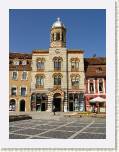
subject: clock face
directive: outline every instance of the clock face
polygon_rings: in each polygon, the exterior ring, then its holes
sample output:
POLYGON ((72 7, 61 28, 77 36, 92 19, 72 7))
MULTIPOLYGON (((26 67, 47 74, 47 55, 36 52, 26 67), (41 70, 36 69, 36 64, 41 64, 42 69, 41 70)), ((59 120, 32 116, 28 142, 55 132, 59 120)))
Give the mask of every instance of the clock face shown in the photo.
POLYGON ((59 51, 61 50, 57 49, 55 51, 57 54, 61 52, 59 51))

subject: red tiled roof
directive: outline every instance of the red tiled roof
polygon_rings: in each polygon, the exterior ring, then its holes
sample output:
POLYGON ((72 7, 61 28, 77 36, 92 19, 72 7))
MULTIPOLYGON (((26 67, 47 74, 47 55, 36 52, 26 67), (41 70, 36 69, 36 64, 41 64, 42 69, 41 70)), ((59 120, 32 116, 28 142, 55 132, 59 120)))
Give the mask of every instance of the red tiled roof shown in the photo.
POLYGON ((95 58, 97 57, 93 58, 86 58, 85 57, 84 62, 85 76, 88 77, 106 77, 106 58, 105 57, 95 58))
POLYGON ((9 56, 10 59, 32 59, 32 54, 24 53, 10 53, 9 56))

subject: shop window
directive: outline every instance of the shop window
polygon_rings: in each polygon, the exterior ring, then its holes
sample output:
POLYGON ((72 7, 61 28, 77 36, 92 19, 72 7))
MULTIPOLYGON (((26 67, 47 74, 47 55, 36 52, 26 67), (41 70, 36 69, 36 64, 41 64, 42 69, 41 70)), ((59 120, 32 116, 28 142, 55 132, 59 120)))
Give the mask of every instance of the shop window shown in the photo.
POLYGON ((14 99, 11 99, 9 105, 9 111, 15 111, 16 109, 16 103, 14 99))
POLYGON ((72 92, 70 95, 69 93, 69 100, 73 101, 74 99, 72 92))

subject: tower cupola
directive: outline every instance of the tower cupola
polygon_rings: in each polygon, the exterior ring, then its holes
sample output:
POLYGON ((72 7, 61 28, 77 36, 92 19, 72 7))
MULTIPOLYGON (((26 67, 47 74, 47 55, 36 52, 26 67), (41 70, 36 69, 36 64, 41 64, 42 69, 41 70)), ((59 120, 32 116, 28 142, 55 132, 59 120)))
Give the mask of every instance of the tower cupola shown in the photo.
POLYGON ((66 47, 66 29, 64 25, 60 19, 61 18, 57 18, 57 19, 53 24, 51 28, 50 37, 50 47, 53 48, 59 48, 64 47, 62 48, 66 47))

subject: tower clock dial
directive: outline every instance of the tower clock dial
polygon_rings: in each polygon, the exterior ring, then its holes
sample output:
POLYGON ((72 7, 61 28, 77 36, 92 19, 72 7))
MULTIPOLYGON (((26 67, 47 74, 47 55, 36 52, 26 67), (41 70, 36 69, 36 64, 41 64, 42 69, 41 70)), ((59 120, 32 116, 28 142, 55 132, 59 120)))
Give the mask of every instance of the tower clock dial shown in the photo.
POLYGON ((61 52, 59 51, 61 50, 57 49, 55 51, 57 54, 61 52))

